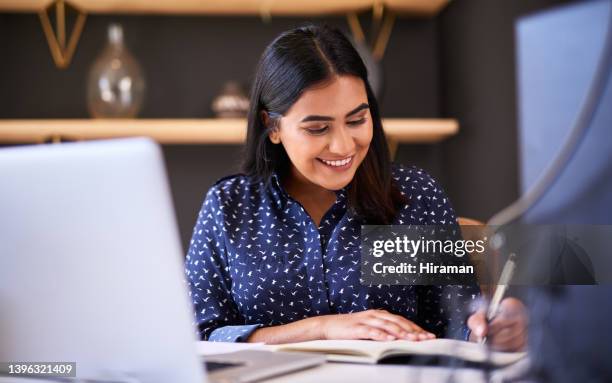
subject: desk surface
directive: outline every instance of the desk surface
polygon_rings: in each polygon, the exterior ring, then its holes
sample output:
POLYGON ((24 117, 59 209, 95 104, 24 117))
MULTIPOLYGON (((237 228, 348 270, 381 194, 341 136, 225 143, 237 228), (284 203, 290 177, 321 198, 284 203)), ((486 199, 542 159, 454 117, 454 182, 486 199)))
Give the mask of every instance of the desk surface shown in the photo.
POLYGON ((421 382, 425 383, 448 382, 468 382, 473 383, 486 382, 487 380, 482 371, 471 369, 452 370, 444 367, 424 367, 389 365, 370 365, 343 363, 326 363, 326 364, 313 368, 285 375, 272 379, 265 380, 266 383, 337 383, 342 382, 361 383, 380 382, 389 383, 400 382, 404 383, 421 382))
MULTIPOLYGON (((328 362, 323 365, 264 380, 263 383, 334 383, 338 382, 365 383, 375 382, 392 383, 398 382, 405 383, 419 382, 430 383, 469 383, 501 382, 505 379, 522 377, 529 364, 529 359, 525 358, 520 361, 508 367, 494 371, 488 378, 482 370, 462 368, 453 370, 446 367, 426 367, 388 364, 382 365, 375 365, 348 363, 334 363, 328 362)), ((264 344, 212 342, 197 342, 196 346, 198 354, 204 357, 207 355, 235 351, 264 349, 264 344)))
MULTIPOLYGON (((495 383, 503 382, 502 376, 507 378, 510 376, 500 371, 493 373, 488 380, 483 371, 472 369, 459 369, 454 371, 444 367, 425 367, 390 365, 371 365, 347 363, 325 363, 323 365, 265 380, 261 383, 341 383, 345 382, 356 383, 369 383, 373 382, 394 383, 495 383)), ((15 379, 0 377, 0 383, 47 383, 48 381, 33 379, 15 379)), ((523 380, 513 380, 513 382, 523 382, 523 380)))
MULTIPOLYGON (((345 382, 356 383, 369 383, 373 382, 394 383, 486 383, 500 383, 514 377, 514 382, 525 382, 515 377, 521 377, 527 363, 519 362, 512 367, 492 373, 488 379, 484 372, 476 369, 461 369, 453 370, 443 367, 426 367, 391 365, 370 365, 343 363, 331 363, 265 380, 261 383, 341 383, 345 382)), ((19 379, 18 383, 45 383, 44 381, 31 379, 19 379)), ((15 379, 0 377, 0 383, 16 383, 15 379)))
MULTIPOLYGON (((262 383, 341 383, 345 382, 356 383, 369 383, 373 382, 392 383, 488 383, 500 383, 510 380, 514 382, 527 382, 521 378, 529 365, 529 358, 524 359, 508 367, 494 371, 488 378, 483 370, 460 368, 455 370, 445 367, 426 367, 403 365, 374 365, 347 363, 328 363, 315 367, 264 380, 262 383)), ((18 380, 18 383, 45 383, 45 381, 24 378, 18 380)), ((0 383, 16 383, 15 378, 0 377, 0 383)), ((230 352, 239 347, 234 347, 230 345, 225 348, 220 347, 216 350, 223 352, 230 352)), ((210 351, 215 348, 205 344, 199 351, 210 351)), ((244 349, 255 348, 259 347, 253 346, 244 349)))

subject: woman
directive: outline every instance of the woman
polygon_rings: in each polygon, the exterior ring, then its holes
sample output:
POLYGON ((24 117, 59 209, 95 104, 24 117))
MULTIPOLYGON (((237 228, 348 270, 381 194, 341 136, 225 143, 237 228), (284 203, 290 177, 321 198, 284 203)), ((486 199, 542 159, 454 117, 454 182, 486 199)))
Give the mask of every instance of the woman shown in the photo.
MULTIPOLYGON (((357 52, 341 32, 325 27, 308 26, 283 33, 268 46, 260 61, 251 96, 244 173, 220 179, 208 192, 197 220, 187 257, 186 270, 201 338, 205 340, 281 343, 320 339, 424 340, 443 336, 474 339, 485 334, 488 328, 481 312, 470 317, 472 335, 466 325, 469 304, 479 296, 478 286, 368 286, 360 284, 360 224, 405 224, 456 225, 456 217, 447 197, 435 180, 421 170, 391 164, 377 104, 367 80, 367 71, 357 52)), ((524 330, 516 321, 496 326, 507 333, 499 348, 512 349, 522 347, 524 330)))

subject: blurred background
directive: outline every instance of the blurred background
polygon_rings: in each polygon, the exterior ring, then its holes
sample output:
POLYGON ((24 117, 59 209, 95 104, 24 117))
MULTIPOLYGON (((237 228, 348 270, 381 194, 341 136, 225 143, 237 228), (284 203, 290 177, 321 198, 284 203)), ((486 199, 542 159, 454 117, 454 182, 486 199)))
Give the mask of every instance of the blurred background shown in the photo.
MULTIPOLYGON (((514 23, 519 17, 568 2, 556 0, 454 0, 449 2, 441 1, 433 12, 397 12, 384 54, 378 63, 381 81, 378 98, 384 118, 456 119, 460 130, 435 142, 401 142, 395 154, 395 162, 420 166, 437 178, 446 190, 459 215, 485 221, 519 196, 519 174, 514 23)), ((235 82, 248 94, 258 60, 266 45, 281 32, 308 22, 331 24, 352 35, 346 13, 291 15, 240 12, 236 15, 223 14, 92 12, 88 14, 72 58, 62 70, 54 61, 37 10, 52 2, 33 0, 0 0, 0 127, 3 119, 87 119, 93 116, 87 100, 88 76, 107 45, 109 24, 121 24, 125 45, 138 64, 146 85, 142 104, 136 116, 143 119, 208 119, 217 117, 213 104, 220 94, 228 93, 227 82, 235 82)), ((218 178, 238 172, 241 153, 240 144, 167 144, 163 145, 183 245, 186 249, 197 213, 207 190, 218 178)), ((367 36, 374 27, 372 6, 355 12, 367 36)), ((5 139, 0 133, 0 147, 21 143, 5 139)), ((49 19, 55 24, 54 6, 49 9, 49 19)))

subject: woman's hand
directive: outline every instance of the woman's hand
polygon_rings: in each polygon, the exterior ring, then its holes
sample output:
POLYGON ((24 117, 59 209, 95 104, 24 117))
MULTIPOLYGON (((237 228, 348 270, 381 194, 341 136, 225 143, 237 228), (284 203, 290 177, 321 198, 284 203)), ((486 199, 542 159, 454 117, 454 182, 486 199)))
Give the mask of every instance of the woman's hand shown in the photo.
POLYGON ((368 339, 382 341, 386 341, 399 339, 403 339, 416 341, 421 340, 434 339, 435 335, 424 330, 413 322, 401 316, 390 313, 384 310, 375 310, 374 309, 356 313, 329 315, 318 317, 321 321, 322 339, 368 339))
POLYGON ((471 341, 478 341, 486 336, 487 342, 491 344, 493 349, 504 351, 519 351, 525 349, 527 338, 527 325, 528 321, 527 310, 521 301, 515 298, 506 298, 501 302, 499 312, 491 322, 487 323, 485 310, 480 310, 469 317, 467 324, 471 331, 470 338, 471 341))
POLYGON ((254 331, 248 338, 246 342, 263 342, 269 344, 278 344, 323 339, 367 339, 383 341, 399 339, 404 339, 417 341, 435 338, 435 335, 426 331, 411 321, 401 316, 390 313, 384 310, 368 310, 362 312, 347 314, 337 314, 312 317, 282 325, 260 328, 254 331))

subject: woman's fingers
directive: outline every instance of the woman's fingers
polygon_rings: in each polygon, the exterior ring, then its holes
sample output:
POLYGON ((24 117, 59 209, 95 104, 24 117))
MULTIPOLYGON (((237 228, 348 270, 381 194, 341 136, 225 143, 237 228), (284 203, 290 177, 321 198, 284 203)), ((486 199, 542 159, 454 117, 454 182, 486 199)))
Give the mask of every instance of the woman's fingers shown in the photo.
POLYGON ((527 332, 526 326, 518 321, 512 322, 508 321, 492 328, 490 339, 494 347, 494 348, 515 351, 521 348, 526 344, 527 332), (502 325, 506 324, 506 326, 502 325))
POLYGON ((526 331, 523 329, 519 328, 513 331, 510 331, 506 329, 492 337, 491 342, 493 348, 498 350, 511 351, 518 351, 522 349, 526 346, 526 338, 527 340, 526 331))
POLYGON ((409 320, 382 310, 369 310, 363 312, 347 314, 332 315, 325 317, 324 326, 324 337, 327 339, 370 339, 380 341, 387 341, 399 339, 406 339, 415 341, 431 339, 436 336, 427 332, 409 320))
POLYGON ((422 340, 431 339, 435 338, 435 335, 426 331, 411 321, 401 316, 393 314, 383 310, 373 310, 373 315, 376 317, 384 320, 393 323, 401 328, 405 334, 402 338, 412 340, 422 340))
POLYGON ((516 351, 522 349, 526 346, 528 317, 524 305, 518 300, 514 298, 507 298, 502 301, 499 311, 493 320, 487 324, 483 312, 478 312, 472 315, 468 320, 468 326, 477 336, 482 336, 481 331, 484 325, 485 332, 492 347, 499 350, 512 351, 516 351))
POLYGON ((502 331, 508 329, 517 327, 518 328, 526 328, 526 323, 519 318, 513 318, 497 317, 488 325, 488 331, 492 336, 496 335, 502 331))
POLYGON ((357 339, 368 339, 380 341, 394 340, 396 338, 390 334, 385 331, 378 328, 365 325, 359 325, 354 329, 354 333, 357 339))
POLYGON ((526 313, 521 306, 515 307, 511 307, 516 304, 512 301, 507 304, 502 306, 503 310, 498 315, 489 325, 489 331, 492 337, 500 344, 505 344, 512 343, 513 340, 520 339, 521 336, 526 336, 527 326, 527 317, 526 313))
POLYGON ((486 336, 489 331, 488 324, 487 324, 485 312, 481 310, 476 312, 469 317, 467 323, 468 327, 474 335, 475 335, 479 338, 486 336))
POLYGON ((401 327, 395 323, 378 317, 367 317, 362 320, 362 323, 368 326, 376 328, 383 330, 395 338, 401 339, 405 338, 408 333, 401 327))

